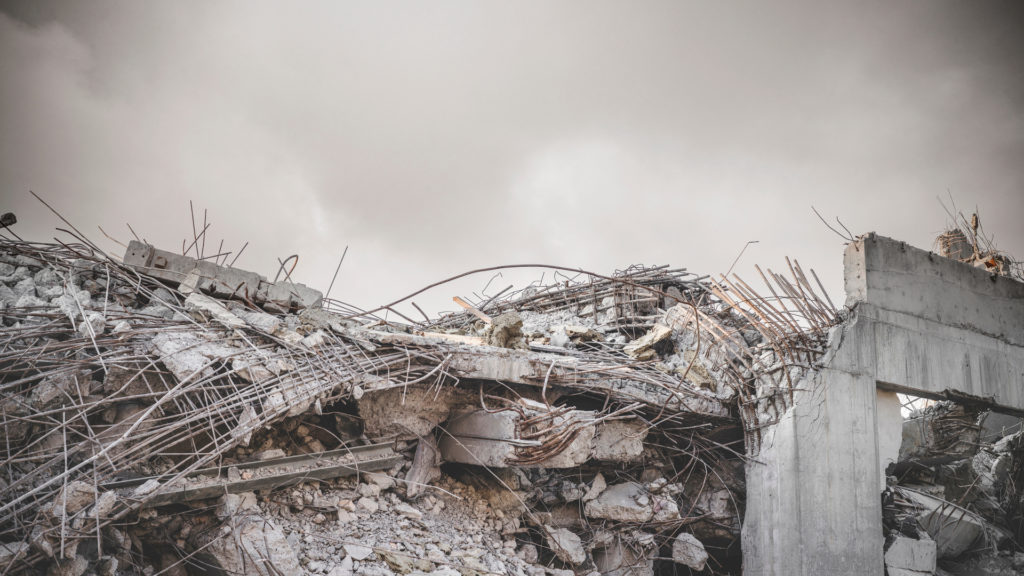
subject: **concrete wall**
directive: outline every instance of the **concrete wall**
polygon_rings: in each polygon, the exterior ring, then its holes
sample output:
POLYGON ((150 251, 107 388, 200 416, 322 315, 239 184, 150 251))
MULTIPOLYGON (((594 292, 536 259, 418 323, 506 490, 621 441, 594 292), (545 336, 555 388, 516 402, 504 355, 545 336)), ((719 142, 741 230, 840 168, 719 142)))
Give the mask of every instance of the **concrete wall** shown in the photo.
POLYGON ((898 401, 892 391, 902 391, 925 396, 941 396, 949 392, 989 398, 998 410, 1014 413, 1024 410, 1024 285, 873 234, 849 245, 846 255, 847 304, 852 308, 850 320, 833 332, 821 370, 800 384, 792 406, 778 424, 766 432, 761 451, 747 469, 747 506, 743 532, 744 574, 760 576, 839 574, 883 575, 881 497, 884 467, 891 459, 901 431, 898 401))

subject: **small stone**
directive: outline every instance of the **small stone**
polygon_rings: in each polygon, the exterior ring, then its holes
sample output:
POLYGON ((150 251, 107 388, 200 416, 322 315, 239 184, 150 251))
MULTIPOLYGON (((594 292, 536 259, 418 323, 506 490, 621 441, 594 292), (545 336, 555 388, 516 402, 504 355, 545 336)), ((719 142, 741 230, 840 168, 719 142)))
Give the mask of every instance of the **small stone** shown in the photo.
POLYGON ((106 319, 103 315, 97 312, 86 312, 86 316, 83 322, 79 325, 78 332, 84 337, 96 337, 102 335, 105 330, 106 319))
POLYGON ((371 498, 367 497, 363 497, 358 500, 357 505, 361 508, 372 514, 379 510, 379 505, 377 501, 371 498))

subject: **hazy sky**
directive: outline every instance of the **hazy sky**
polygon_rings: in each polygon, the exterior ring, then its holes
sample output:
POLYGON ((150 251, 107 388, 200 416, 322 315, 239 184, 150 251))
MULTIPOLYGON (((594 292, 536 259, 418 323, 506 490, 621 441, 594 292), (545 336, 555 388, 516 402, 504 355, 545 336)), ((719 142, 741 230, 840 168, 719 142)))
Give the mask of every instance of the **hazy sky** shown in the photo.
MULTIPOLYGON (((126 223, 159 247, 173 249, 192 234, 188 200, 210 212, 209 254, 223 237, 231 250, 250 242, 238 266, 273 276, 276 257, 300 253, 297 279, 325 290, 344 246, 351 246, 332 296, 368 307, 469 268, 514 262, 545 262, 609 272, 633 263, 668 263, 704 273, 724 272, 748 240, 756 240, 735 270, 748 277, 753 262, 778 268, 787 254, 816 269, 840 301, 842 241, 819 222, 810 207, 842 220, 856 233, 875 231, 927 248, 948 220, 936 197, 951 194, 961 209, 980 208, 983 223, 1002 249, 1024 258, 1024 2, 482 2, 4 2, 0 18, 0 210, 17 212, 21 236, 48 239, 58 222, 27 193, 32 188, 98 242, 120 252, 96 227, 128 242, 126 223)), ((419 302, 442 302, 487 282, 484 276, 463 289, 445 289, 419 302)))

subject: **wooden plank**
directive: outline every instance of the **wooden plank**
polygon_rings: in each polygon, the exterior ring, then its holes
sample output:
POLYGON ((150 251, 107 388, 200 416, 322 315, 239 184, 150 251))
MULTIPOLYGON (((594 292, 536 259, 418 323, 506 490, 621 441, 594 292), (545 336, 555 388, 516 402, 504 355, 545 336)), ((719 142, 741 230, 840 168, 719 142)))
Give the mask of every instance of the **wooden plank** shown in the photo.
POLYGON ((453 297, 453 301, 487 324, 491 324, 492 320, 490 317, 471 305, 460 297, 457 296, 453 297))

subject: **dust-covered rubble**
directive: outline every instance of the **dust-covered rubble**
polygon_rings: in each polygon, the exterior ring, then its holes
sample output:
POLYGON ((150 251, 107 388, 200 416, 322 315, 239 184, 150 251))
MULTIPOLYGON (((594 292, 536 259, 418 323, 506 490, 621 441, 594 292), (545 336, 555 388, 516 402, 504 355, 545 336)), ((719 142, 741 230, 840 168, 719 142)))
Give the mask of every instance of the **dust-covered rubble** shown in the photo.
POLYGON ((781 378, 814 368, 805 360, 822 349, 827 327, 785 334, 757 323, 728 301, 723 287, 681 269, 633 267, 610 276, 586 274, 475 302, 458 299, 465 311, 415 322, 353 309, 291 280, 275 281, 201 257, 184 256, 132 241, 120 262, 85 243, 45 244, 1 239, 0 244, 1 404, 6 440, 0 470, 0 568, 9 574, 114 575, 256 574, 529 576, 695 574, 739 574, 746 454, 761 421, 786 400, 781 378), (788 341, 800 337, 802 365, 790 366, 788 341))

